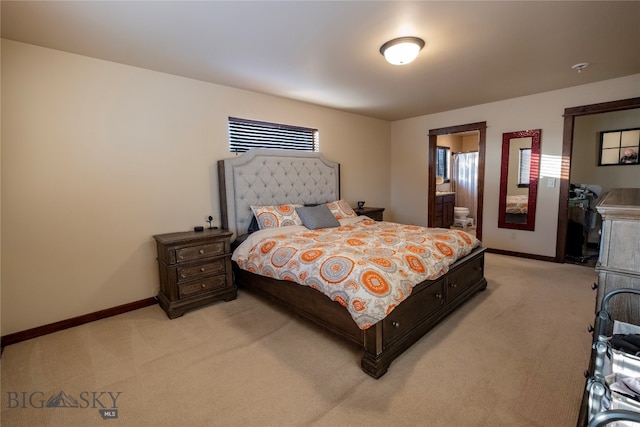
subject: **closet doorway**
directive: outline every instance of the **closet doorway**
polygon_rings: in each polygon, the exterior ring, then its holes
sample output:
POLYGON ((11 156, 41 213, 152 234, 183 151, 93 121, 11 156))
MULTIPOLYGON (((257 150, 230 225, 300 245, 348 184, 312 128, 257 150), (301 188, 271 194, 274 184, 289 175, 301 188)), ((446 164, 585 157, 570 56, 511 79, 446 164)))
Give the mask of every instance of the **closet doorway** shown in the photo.
MULTIPOLYGON (((640 108, 640 98, 631 98, 628 99, 606 102, 596 104, 584 105, 576 107, 566 108, 564 114, 564 125, 562 155, 560 178, 557 234, 556 253, 555 262, 564 263, 566 259, 568 216, 568 210, 570 186, 571 167, 575 118, 581 116, 640 108)), ((634 183, 629 186, 638 186, 634 183)))
POLYGON ((428 214, 427 223, 429 227, 434 227, 436 223, 435 208, 436 210, 436 170, 437 140, 438 136, 476 131, 478 132, 478 149, 477 192, 477 205, 475 214, 476 222, 476 235, 478 239, 482 240, 482 217, 483 207, 484 179, 486 140, 486 122, 475 123, 435 129, 429 130, 429 146, 428 150, 429 154, 428 181, 428 214))

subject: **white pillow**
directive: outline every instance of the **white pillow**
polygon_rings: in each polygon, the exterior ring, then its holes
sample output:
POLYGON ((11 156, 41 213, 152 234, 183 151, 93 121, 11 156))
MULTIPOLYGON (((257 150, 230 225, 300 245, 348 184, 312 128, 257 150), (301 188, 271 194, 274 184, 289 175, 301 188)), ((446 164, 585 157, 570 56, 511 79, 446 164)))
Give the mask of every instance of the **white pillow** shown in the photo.
POLYGON ((352 217, 356 217, 358 216, 347 202, 341 199, 339 200, 327 203, 326 204, 329 209, 338 220, 345 218, 352 217))

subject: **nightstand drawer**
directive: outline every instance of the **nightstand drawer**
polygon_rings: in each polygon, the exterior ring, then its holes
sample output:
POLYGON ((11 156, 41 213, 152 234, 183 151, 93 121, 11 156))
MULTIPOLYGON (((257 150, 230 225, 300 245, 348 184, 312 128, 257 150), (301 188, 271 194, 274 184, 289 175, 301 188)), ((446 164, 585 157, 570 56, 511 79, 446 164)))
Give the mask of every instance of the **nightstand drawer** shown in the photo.
POLYGON ((192 261, 224 254, 225 246, 223 241, 195 246, 181 248, 176 250, 176 258, 177 262, 192 261))
POLYGON ((226 261, 224 258, 220 258, 211 262, 190 266, 181 267, 177 268, 177 281, 179 282, 191 279, 200 276, 207 276, 213 274, 220 274, 225 272, 225 267, 226 261))
POLYGON ((178 284, 180 298, 188 296, 193 296, 194 294, 208 292, 213 290, 225 288, 226 284, 225 275, 220 275, 208 278, 199 281, 186 284, 178 284))

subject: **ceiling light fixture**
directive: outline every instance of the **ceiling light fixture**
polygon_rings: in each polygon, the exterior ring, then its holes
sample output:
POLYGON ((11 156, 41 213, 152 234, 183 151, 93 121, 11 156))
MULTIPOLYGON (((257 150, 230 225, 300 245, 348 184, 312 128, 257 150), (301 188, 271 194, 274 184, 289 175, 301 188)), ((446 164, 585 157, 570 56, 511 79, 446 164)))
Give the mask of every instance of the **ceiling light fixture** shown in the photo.
POLYGON ((579 73, 581 73, 583 69, 587 68, 590 64, 585 62, 586 63, 578 63, 572 66, 571 68, 575 70, 579 73))
POLYGON ((420 50, 425 46, 425 41, 417 37, 401 37, 389 41, 383 44, 380 49, 380 52, 388 62, 394 65, 403 65, 412 62, 417 56, 420 50))

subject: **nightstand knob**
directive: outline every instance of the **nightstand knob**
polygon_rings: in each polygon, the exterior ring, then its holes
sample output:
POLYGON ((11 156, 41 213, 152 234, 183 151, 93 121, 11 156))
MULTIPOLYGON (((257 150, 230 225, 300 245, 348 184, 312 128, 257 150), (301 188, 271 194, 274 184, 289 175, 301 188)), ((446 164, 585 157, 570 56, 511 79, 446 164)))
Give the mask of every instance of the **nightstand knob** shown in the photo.
POLYGON ((200 272, 205 272, 205 268, 203 267, 201 267, 200 270, 200 272))
POLYGON ((204 254, 205 250, 204 252, 204 249, 200 249, 199 252, 199 254, 204 254))
POLYGON ((450 286, 452 288, 457 288, 457 285, 455 283, 451 283, 450 286))
POLYGON ((201 286, 203 288, 207 287, 205 286, 207 285, 203 283, 201 286))
POLYGON ((399 322, 395 321, 393 321, 392 324, 395 328, 399 328, 400 326, 399 322))

